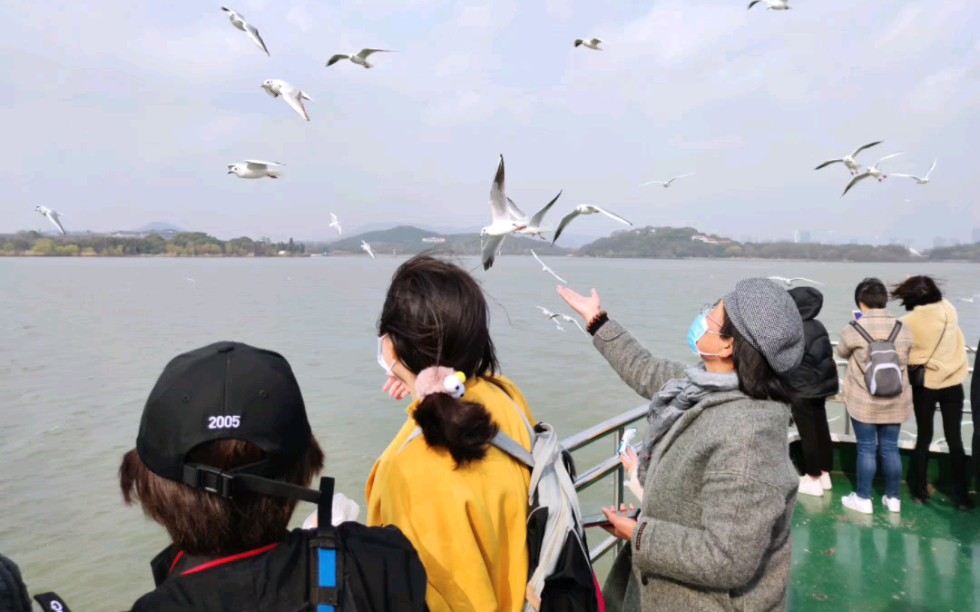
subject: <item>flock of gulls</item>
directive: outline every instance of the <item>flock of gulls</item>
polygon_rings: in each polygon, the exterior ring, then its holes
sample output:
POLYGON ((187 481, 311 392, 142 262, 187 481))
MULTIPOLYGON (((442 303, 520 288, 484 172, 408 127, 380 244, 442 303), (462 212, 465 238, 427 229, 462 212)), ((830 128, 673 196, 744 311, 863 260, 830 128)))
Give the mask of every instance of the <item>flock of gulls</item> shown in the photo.
MULTIPOLYGON (((506 193, 504 158, 501 154, 491 186, 489 202, 490 224, 481 229, 481 260, 484 270, 490 270, 507 235, 519 235, 547 240, 545 233, 554 232, 551 242, 553 246, 567 226, 580 217, 599 215, 628 226, 634 225, 624 217, 594 204, 580 204, 563 216, 555 230, 543 224, 545 217, 561 196, 562 191, 532 216, 526 215, 506 193)), ((879 140, 860 146, 851 153, 819 164, 816 170, 840 163, 850 172, 851 178, 843 190, 842 197, 856 185, 870 177, 882 182, 888 177, 879 167, 881 163, 903 154, 899 152, 884 156, 871 165, 863 168, 856 159, 859 154, 884 142, 879 140)), ((260 86, 271 97, 282 100, 305 121, 312 120, 304 102, 312 102, 313 98, 303 90, 281 79, 267 79, 260 86)), ((227 173, 242 179, 279 179, 285 164, 280 162, 247 159, 227 165, 227 173)), ((271 58, 270 52, 258 29, 232 8, 221 7, 233 27, 246 34, 255 46, 271 58)), ((346 60, 367 70, 375 66, 368 61, 374 54, 394 52, 388 49, 364 48, 357 52, 333 54, 325 63, 327 68, 346 60)), ((35 210, 49 220, 62 235, 66 234, 60 213, 44 206, 36 206, 35 210)), ((789 0, 751 0, 748 9, 764 3, 767 10, 782 11, 790 9, 789 0)), ((606 42, 597 37, 574 39, 574 46, 594 51, 602 51, 606 42)), ((557 329, 564 331, 561 321, 579 323, 567 315, 552 312, 539 306, 542 314, 555 323, 557 329)), ((893 172, 892 176, 910 178, 920 185, 928 184, 937 164, 935 160, 924 177, 893 172)), ((643 183, 639 186, 659 185, 666 189, 676 181, 693 176, 693 171, 664 180, 654 180, 643 183)), ((532 250, 531 254, 544 271, 563 283, 567 282, 532 250)), ((789 287, 798 282, 822 284, 806 278, 769 277, 789 287)), ((331 221, 328 226, 342 236, 342 226, 336 214, 330 213, 331 221)), ((375 254, 370 244, 362 240, 361 249, 373 259, 375 254)), ((971 304, 979 295, 961 300, 971 304)))

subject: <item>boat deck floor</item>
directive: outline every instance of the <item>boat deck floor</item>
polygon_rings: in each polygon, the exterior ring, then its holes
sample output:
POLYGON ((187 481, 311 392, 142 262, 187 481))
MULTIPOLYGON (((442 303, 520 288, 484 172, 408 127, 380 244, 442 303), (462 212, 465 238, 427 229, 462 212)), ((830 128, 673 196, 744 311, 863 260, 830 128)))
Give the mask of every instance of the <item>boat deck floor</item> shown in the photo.
POLYGON ((873 515, 864 515, 844 508, 840 500, 855 489, 851 477, 842 473, 833 473, 833 490, 820 497, 799 494, 794 516, 793 535, 793 567, 790 586, 789 610, 858 610, 867 611, 930 610, 980 610, 980 508, 967 512, 958 511, 948 496, 936 491, 925 506, 914 504, 903 481, 901 514, 887 512, 880 501, 883 492, 876 482, 873 515))

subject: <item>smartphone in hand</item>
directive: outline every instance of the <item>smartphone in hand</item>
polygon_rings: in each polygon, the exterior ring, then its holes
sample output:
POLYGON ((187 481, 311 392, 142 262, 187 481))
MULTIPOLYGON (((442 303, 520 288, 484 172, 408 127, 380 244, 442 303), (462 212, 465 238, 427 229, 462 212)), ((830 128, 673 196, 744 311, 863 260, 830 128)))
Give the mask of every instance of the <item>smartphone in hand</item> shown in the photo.
MULTIPOLYGON (((610 526, 610 520, 602 513, 583 517, 583 528, 610 526)), ((627 517, 635 520, 641 512, 638 508, 627 513, 627 517)))

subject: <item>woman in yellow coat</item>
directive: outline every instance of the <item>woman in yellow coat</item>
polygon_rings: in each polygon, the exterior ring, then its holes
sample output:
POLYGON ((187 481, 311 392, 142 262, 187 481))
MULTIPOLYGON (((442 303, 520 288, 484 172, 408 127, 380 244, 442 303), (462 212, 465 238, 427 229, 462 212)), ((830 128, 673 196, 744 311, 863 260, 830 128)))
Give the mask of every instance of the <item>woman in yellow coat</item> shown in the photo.
POLYGON ((432 612, 515 611, 523 610, 528 573, 526 526, 530 474, 527 468, 488 443, 499 430, 530 450, 531 442, 527 423, 535 422, 518 387, 496 374, 499 369, 488 327, 488 308, 481 289, 472 277, 458 266, 424 255, 406 261, 394 274, 379 322, 379 362, 390 378, 385 389, 399 399, 411 392, 414 400, 407 410, 408 419, 376 463, 367 482, 368 525, 396 525, 416 547, 428 575, 427 603, 432 612))

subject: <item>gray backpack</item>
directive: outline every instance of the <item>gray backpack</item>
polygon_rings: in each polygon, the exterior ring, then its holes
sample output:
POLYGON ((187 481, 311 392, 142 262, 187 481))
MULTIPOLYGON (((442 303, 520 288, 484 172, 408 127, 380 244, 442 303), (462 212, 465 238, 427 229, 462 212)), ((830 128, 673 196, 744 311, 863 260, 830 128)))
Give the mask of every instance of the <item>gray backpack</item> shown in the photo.
POLYGON ((889 337, 885 340, 874 340, 862 326, 853 320, 850 324, 869 344, 869 357, 864 369, 865 383, 870 394, 875 397, 889 398, 901 395, 904 386, 902 369, 895 341, 902 327, 902 323, 897 321, 889 337))

